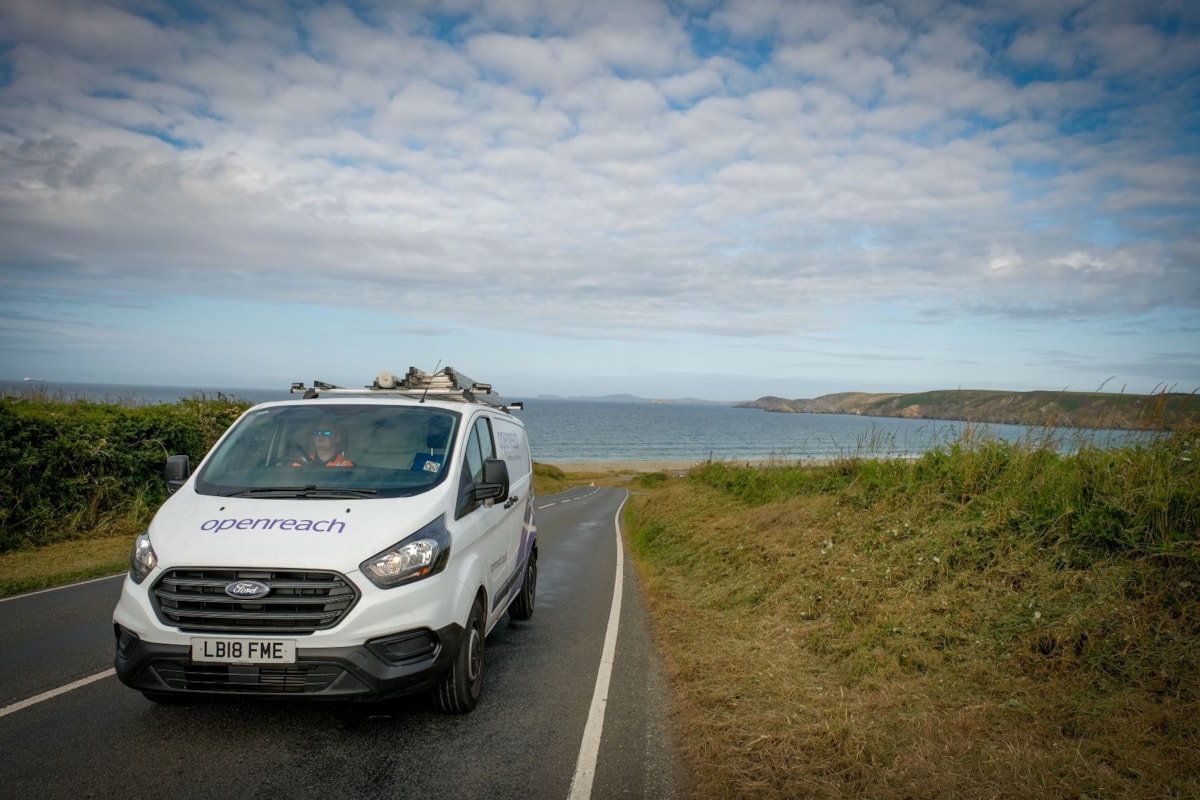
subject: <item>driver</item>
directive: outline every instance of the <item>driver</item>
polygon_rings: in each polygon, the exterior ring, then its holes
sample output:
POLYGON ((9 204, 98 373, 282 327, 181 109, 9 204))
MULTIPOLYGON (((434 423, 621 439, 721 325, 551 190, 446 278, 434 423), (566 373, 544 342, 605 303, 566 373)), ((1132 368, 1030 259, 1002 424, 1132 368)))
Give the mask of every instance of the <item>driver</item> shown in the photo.
POLYGON ((349 467, 354 466, 353 462, 347 458, 343 449, 343 437, 341 431, 333 428, 313 431, 313 449, 310 454, 300 456, 293 462, 291 466, 308 466, 349 467))

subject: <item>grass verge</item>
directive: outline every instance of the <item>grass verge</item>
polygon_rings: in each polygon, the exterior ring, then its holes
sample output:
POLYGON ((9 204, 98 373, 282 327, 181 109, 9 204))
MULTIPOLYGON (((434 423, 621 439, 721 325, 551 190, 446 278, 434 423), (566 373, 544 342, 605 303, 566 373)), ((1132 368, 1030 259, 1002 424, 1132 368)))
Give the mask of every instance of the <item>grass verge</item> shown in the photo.
POLYGON ((1062 458, 1031 450, 961 446, 911 462, 847 461, 824 467, 770 467, 756 470, 712 464, 633 496, 626 532, 647 589, 677 693, 677 718, 700 798, 1196 797, 1200 795, 1200 563, 1197 553, 1200 483, 1187 439, 1161 452, 1126 451, 1062 458))
POLYGON ((12 551, 0 555, 0 598, 123 572, 128 568, 133 537, 120 535, 57 543, 37 548, 12 551))

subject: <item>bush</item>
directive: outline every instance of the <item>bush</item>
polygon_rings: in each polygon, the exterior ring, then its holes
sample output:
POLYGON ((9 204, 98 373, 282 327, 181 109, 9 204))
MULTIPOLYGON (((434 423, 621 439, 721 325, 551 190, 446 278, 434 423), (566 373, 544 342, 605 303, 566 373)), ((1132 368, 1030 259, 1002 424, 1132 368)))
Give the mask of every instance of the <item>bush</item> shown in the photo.
POLYGON ((219 395, 216 399, 199 396, 170 405, 126 406, 78 401, 66 402, 44 399, 0 398, 0 527, 0 552, 84 536, 122 517, 146 521, 166 496, 162 471, 167 455, 184 453, 197 462, 220 435, 249 404, 219 395))
POLYGON ((639 488, 646 489, 651 489, 663 486, 669 480, 667 475, 664 472, 640 473, 634 478, 634 482, 639 488))

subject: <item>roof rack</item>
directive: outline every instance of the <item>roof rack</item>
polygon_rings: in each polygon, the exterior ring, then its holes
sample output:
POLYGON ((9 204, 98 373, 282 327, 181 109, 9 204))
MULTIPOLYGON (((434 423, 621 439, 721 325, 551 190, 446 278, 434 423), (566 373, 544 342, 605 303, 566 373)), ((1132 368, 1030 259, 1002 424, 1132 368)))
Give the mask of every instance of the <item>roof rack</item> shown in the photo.
POLYGON ((325 394, 357 395, 386 394, 418 398, 423 401, 427 398, 473 403, 491 406, 505 411, 523 408, 523 403, 506 403, 492 391, 491 384, 477 382, 450 367, 446 367, 432 374, 424 372, 415 367, 410 367, 407 373, 401 378, 386 370, 379 373, 371 385, 360 388, 345 388, 314 379, 312 388, 308 388, 301 382, 291 383, 291 394, 302 393, 306 399, 325 394))

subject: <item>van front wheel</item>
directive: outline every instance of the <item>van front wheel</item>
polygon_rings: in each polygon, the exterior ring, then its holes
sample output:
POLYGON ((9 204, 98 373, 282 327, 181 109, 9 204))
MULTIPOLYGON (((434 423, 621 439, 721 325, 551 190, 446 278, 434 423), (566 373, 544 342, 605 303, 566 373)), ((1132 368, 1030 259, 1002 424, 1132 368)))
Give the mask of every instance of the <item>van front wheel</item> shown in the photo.
POLYGON ((435 703, 443 712, 459 714, 471 712, 480 700, 485 659, 484 614, 481 601, 477 599, 471 611, 459 645, 459 649, 450 669, 434 692, 435 703))

